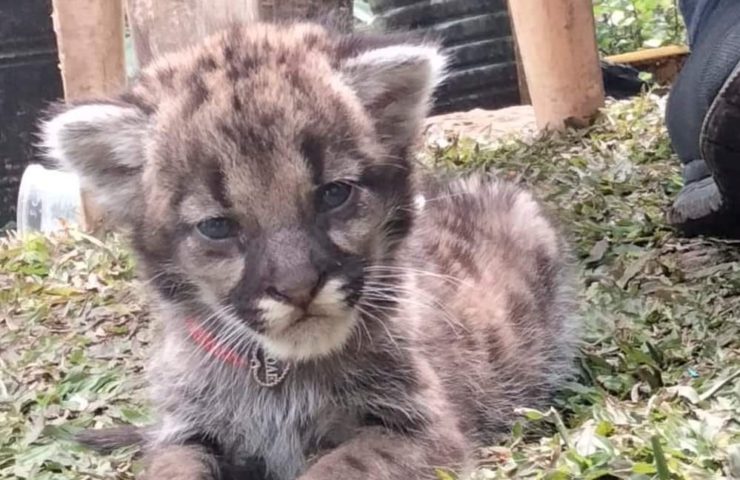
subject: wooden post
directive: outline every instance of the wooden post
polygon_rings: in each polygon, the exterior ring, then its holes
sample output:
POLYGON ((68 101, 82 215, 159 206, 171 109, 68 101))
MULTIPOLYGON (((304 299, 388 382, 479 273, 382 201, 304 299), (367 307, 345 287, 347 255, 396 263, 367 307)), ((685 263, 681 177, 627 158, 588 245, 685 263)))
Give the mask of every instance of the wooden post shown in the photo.
POLYGON ((260 0, 260 18, 268 21, 289 18, 311 18, 329 15, 335 20, 336 26, 346 31, 351 30, 353 22, 353 0, 260 0))
MULTIPOLYGON (((516 29, 513 21, 511 18, 511 14, 509 14, 511 31, 517 69, 517 75, 520 103, 522 105, 531 105, 531 99, 524 69, 522 62, 521 53, 516 33, 516 29)), ((510 5, 512 0, 507 0, 507 10, 511 13, 511 7, 510 5)))
MULTIPOLYGON (((54 27, 56 34, 65 95, 66 100, 103 96, 123 89, 126 80, 123 37, 124 33, 124 18, 121 0, 53 0, 54 14, 54 27)), ((97 232, 104 226, 101 212, 93 203, 87 193, 83 191, 81 195, 82 203, 82 227, 88 231, 97 232)))
POLYGON ((567 125, 580 127, 588 125, 604 102, 604 90, 595 35, 593 8, 591 0, 511 0, 509 4, 531 98, 539 128, 560 129, 567 125))
POLYGON ((137 59, 140 65, 145 65, 155 58, 165 53, 176 50, 197 42, 234 22, 251 22, 257 20, 259 13, 259 4, 257 0, 127 0, 128 13, 137 59))

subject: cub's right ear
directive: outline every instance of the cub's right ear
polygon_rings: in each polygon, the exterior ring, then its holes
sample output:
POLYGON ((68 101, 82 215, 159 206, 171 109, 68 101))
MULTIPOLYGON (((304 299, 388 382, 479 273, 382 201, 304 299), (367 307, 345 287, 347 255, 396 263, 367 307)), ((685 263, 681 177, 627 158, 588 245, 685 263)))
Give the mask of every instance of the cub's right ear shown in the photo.
POLYGON ((43 122, 41 126, 42 145, 46 155, 62 169, 76 173, 79 177, 82 187, 92 194, 97 204, 117 223, 130 224, 134 214, 140 214, 142 204, 141 193, 141 180, 145 159, 143 146, 149 119, 142 110, 133 105, 101 102, 66 107, 43 122))

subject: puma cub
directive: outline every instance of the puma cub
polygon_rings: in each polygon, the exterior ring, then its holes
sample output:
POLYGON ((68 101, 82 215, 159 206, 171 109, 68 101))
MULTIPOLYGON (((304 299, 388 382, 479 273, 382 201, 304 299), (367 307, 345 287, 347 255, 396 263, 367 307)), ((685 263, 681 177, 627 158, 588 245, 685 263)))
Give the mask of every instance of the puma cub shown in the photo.
POLYGON ((47 154, 66 169, 76 172, 112 220, 128 233, 161 330, 148 371, 157 423, 138 432, 102 432, 88 440, 110 447, 129 440, 141 441, 147 465, 141 478, 150 480, 255 479, 265 480, 434 479, 436 466, 464 472, 475 449, 507 434, 516 406, 543 406, 570 370, 575 336, 563 242, 535 199, 514 185, 478 177, 447 181, 424 178, 414 169, 413 151, 435 87, 444 77, 445 59, 434 44, 379 36, 343 35, 310 23, 234 27, 184 51, 161 58, 142 71, 136 83, 119 97, 64 106, 42 125, 47 154))

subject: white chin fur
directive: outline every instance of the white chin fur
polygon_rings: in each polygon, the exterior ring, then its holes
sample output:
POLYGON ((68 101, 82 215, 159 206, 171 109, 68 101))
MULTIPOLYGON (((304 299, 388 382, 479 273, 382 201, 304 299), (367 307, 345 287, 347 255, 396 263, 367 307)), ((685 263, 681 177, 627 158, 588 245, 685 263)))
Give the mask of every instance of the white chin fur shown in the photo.
POLYGON ((312 318, 294 326, 277 336, 262 336, 261 340, 267 353, 279 359, 286 361, 304 361, 325 356, 340 350, 344 346, 354 330, 356 319, 354 312, 344 316, 312 318))
POLYGON ((269 298, 262 298, 258 304, 267 328, 266 334, 260 336, 263 346, 269 354, 282 360, 293 361, 303 361, 328 355, 339 350, 344 346, 354 330, 356 322, 356 313, 345 305, 344 295, 341 291, 342 283, 337 278, 328 281, 318 294, 309 308, 309 314, 314 317, 295 323, 304 313, 289 305, 269 298))

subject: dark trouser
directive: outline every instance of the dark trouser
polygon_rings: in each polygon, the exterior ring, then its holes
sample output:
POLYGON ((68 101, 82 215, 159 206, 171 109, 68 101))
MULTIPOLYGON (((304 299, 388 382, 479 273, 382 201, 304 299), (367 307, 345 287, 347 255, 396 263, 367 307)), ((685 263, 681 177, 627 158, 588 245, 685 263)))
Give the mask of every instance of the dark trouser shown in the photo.
POLYGON ((691 54, 673 87, 667 113, 667 124, 673 145, 680 159, 685 164, 702 159, 699 146, 702 122, 711 104, 740 59, 740 0, 681 0, 680 8, 687 25, 691 50, 691 54))
POLYGON ((701 30, 702 22, 706 19, 707 15, 712 9, 716 7, 717 0, 679 0, 679 8, 687 29, 689 45, 691 46, 694 42, 697 32, 701 30))
POLYGON ((686 23, 691 52, 671 90, 666 111, 666 123, 672 144, 683 165, 684 187, 677 197, 669 214, 669 221, 686 232, 727 234, 737 237, 740 232, 740 198, 737 194, 740 190, 740 78, 740 0, 680 0, 680 9, 686 23))

